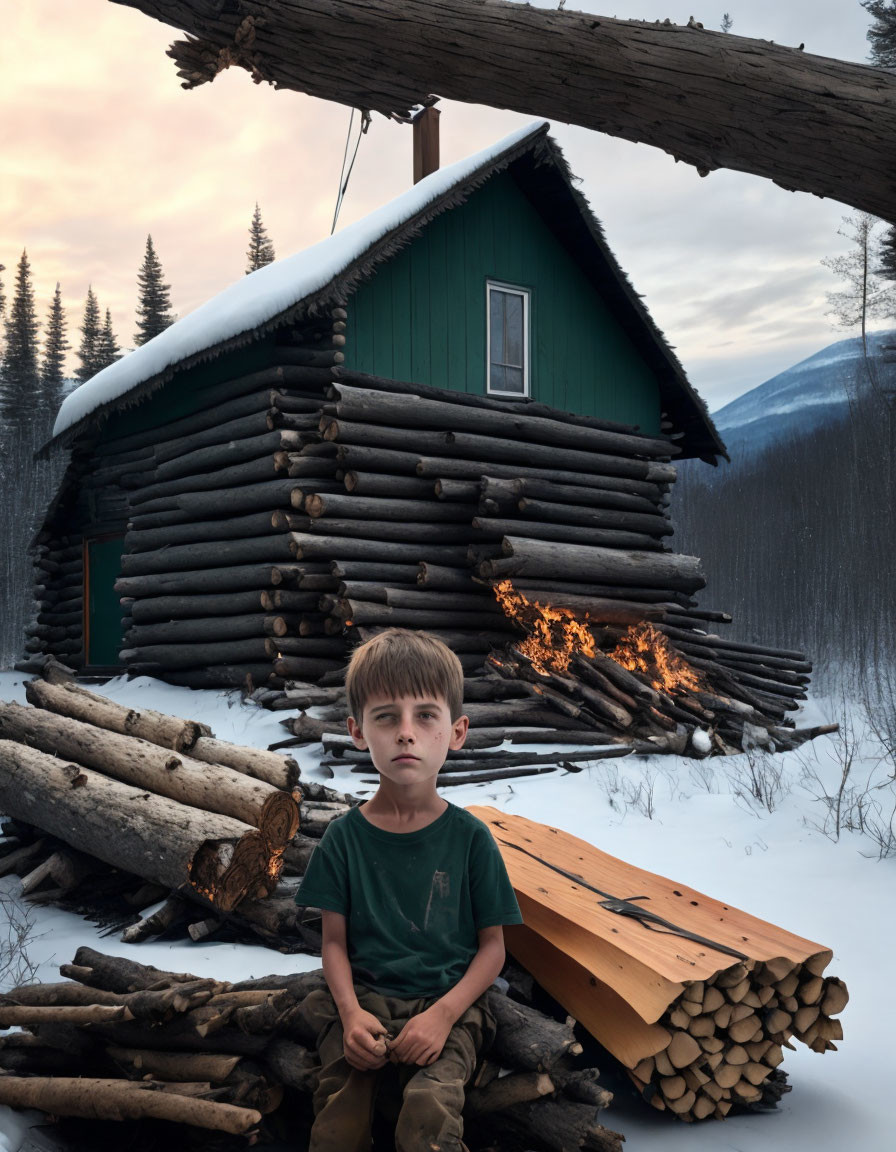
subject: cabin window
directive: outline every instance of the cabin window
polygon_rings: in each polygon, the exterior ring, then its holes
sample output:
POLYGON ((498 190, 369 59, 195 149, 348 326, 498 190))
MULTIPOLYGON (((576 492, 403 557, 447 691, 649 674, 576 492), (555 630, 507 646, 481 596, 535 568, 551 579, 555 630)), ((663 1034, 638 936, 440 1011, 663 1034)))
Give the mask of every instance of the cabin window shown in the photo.
POLYGON ((529 314, 530 294, 528 290, 497 282, 487 282, 487 313, 489 358, 487 384, 487 393, 513 396, 527 396, 529 392, 529 314))

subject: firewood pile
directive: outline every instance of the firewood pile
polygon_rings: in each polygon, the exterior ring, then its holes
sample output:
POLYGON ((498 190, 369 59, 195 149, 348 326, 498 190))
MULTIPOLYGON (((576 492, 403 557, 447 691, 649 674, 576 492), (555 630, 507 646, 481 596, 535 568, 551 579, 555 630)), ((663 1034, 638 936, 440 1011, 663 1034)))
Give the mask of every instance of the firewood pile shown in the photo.
POLYGON ((122 939, 132 943, 163 932, 183 931, 198 939, 226 929, 295 950, 319 945, 319 934, 295 924, 295 890, 313 849, 329 822, 358 801, 314 782, 299 782, 298 764, 284 755, 217 741, 205 725, 146 710, 130 710, 72 683, 35 680, 25 686, 30 706, 0 702, 0 809, 9 817, 0 865, 0 875, 19 874, 28 899, 78 902, 84 892, 112 892, 125 908, 122 920, 135 921, 134 909, 162 906, 126 927, 122 939))
MULTIPOLYGON (((538 705, 527 685, 481 677, 464 679, 465 711, 478 726, 469 732, 463 750, 449 751, 438 782, 440 788, 545 774, 561 769, 577 771, 590 761, 627 755, 634 750, 630 743, 619 743, 601 733, 554 728, 565 719, 538 705), (551 748, 542 753, 502 749, 503 742, 576 744, 580 747, 561 749, 551 748), (529 727, 540 722, 549 726, 541 730, 529 727), (513 729, 518 723, 528 727, 513 729)), ((348 766, 366 784, 375 783, 375 769, 368 753, 356 750, 346 733, 347 701, 344 689, 307 685, 291 687, 271 702, 276 708, 302 709, 299 716, 289 716, 280 722, 293 735, 270 746, 273 750, 299 746, 321 747, 324 755, 319 764, 327 771, 348 766), (318 716, 307 715, 306 708, 316 709, 318 716)))
MULTIPOLYGON (((440 776, 440 787, 581 769, 587 762, 631 754, 677 753, 700 758, 713 754, 734 754, 752 746, 786 750, 837 729, 835 725, 796 729, 785 711, 797 707, 791 696, 776 698, 741 681, 737 659, 729 660, 729 649, 717 649, 711 661, 689 655, 698 646, 679 643, 647 622, 628 630, 592 628, 557 608, 543 609, 503 584, 497 588, 529 636, 493 650, 485 660, 486 673, 464 679, 464 700, 471 727, 463 750, 450 753, 440 776), (555 745, 543 753, 506 749, 503 744, 555 745)), ((282 690, 258 689, 254 698, 269 708, 299 712, 280 721, 292 736, 271 746, 276 749, 322 743, 325 768, 349 764, 370 783, 374 767, 367 753, 355 750, 344 733, 349 704, 343 688, 294 683, 282 690)))
POLYGON ((424 628, 445 639, 469 671, 480 667, 490 650, 514 635, 514 625, 495 601, 487 580, 474 579, 479 565, 499 562, 518 537, 556 557, 575 546, 593 549, 590 581, 618 585, 603 606, 614 619, 640 620, 638 602, 626 577, 597 580, 603 550, 613 553, 630 576, 640 564, 646 579, 634 579, 642 585, 665 578, 692 587, 702 586, 697 560, 663 552, 662 538, 672 533, 665 510, 675 472, 667 459, 678 450, 665 438, 641 435, 627 426, 566 414, 543 405, 501 401, 341 372, 322 411, 320 429, 325 443, 334 445, 346 493, 306 493, 302 502, 305 535, 329 541, 321 554, 308 539, 297 544, 303 559, 319 554, 366 563, 364 570, 344 562, 333 567, 341 582, 299 626, 308 634, 361 634, 388 625, 424 628))
MULTIPOLYGON (((831 952, 665 879, 632 868, 556 830, 488 809, 472 810, 492 827, 523 909, 526 925, 507 929, 508 949, 526 972, 509 972, 513 997, 491 994, 500 1029, 497 1045, 478 1071, 467 1109, 474 1138, 500 1151, 585 1149, 618 1152, 620 1136, 600 1126, 597 1113, 612 1099, 593 1064, 616 1059, 647 1101, 686 1120, 723 1117, 732 1109, 770 1108, 788 1087, 779 1063, 794 1038, 820 1052, 835 1048, 847 992, 841 981, 823 975, 831 952), (659 935, 636 921, 658 910, 666 919, 659 935), (564 1025, 533 1010, 532 997, 562 1020, 564 1025), (550 834, 548 849, 539 853, 539 836, 550 834), (583 899, 588 889, 608 900, 583 899)), ((0 851, 0 875, 19 874, 28 900, 94 908, 112 892, 131 908, 122 941, 187 932, 195 941, 224 930, 287 951, 319 951, 319 914, 311 908, 297 924, 294 896, 312 850, 330 822, 358 800, 299 778, 296 763, 283 755, 218 742, 204 725, 153 712, 128 710, 50 672, 51 680, 28 684, 29 707, 0 703, 0 809, 8 814, 0 851)), ((0 1000, 0 1026, 25 1029, 0 1042, 0 1102, 73 1116, 164 1119, 231 1133, 262 1133, 285 1093, 309 1094, 315 1071, 297 1005, 322 979, 320 973, 227 984, 163 972, 82 949, 61 974, 71 982, 17 989, 0 1000)), ((471 776, 469 760, 450 763, 448 775, 471 776)), ((587 755, 617 752, 620 746, 596 744, 587 755)), ((317 688, 318 699, 336 691, 317 688)))
MULTIPOLYGON (((310 637, 368 637, 384 626, 423 628, 444 639, 460 658, 468 679, 474 729, 536 728, 560 740, 559 729, 597 736, 638 751, 725 755, 756 743, 787 750, 820 732, 795 732, 788 716, 805 699, 811 666, 801 653, 726 640, 707 631, 708 624, 730 622, 727 614, 700 608, 693 596, 705 584, 698 559, 671 553, 664 541, 672 532, 668 511, 674 445, 666 439, 536 405, 526 406, 340 372, 320 413, 323 444, 335 445, 342 490, 305 488, 291 499, 305 520, 275 512, 292 532, 297 561, 328 558, 333 587, 296 621, 300 638, 291 638, 286 620, 277 671, 284 683, 258 689, 257 700, 277 707, 314 698, 309 686, 294 682, 288 656, 310 637)), ((319 572, 297 577, 300 589, 322 586, 319 572)), ((315 729, 302 718, 292 728, 298 739, 315 729)))
POLYGON ((509 951, 621 1064, 642 1096, 654 1107, 687 1121, 726 1117, 733 1107, 769 1107, 788 1089, 780 1067, 795 1039, 818 1053, 834 1050, 844 1031, 837 1016, 849 1000, 844 981, 823 974, 833 956, 830 950, 681 884, 634 867, 561 830, 485 807, 469 809, 490 826, 507 866, 526 923, 504 929, 509 951))
MULTIPOLYGON (((130 617, 121 659, 136 673, 165 674, 170 681, 194 687, 241 682, 247 674, 262 683, 271 675, 274 660, 289 655, 289 673, 311 679, 342 667, 345 646, 340 639, 312 635, 294 651, 280 638, 297 634, 301 609, 315 606, 322 591, 336 586, 321 562, 294 567, 296 551, 289 524, 281 521, 292 514, 292 500, 310 484, 316 491, 337 488, 335 451, 322 443, 318 429, 324 384, 330 377, 329 368, 315 366, 318 355, 331 364, 332 354, 291 350, 303 363, 279 366, 233 382, 218 395, 212 408, 171 426, 174 438, 160 443, 158 431, 142 433, 112 445, 111 465, 120 470, 130 509, 121 577, 116 586, 130 617), (324 577, 315 588, 300 581, 310 576, 324 577)), ((344 328, 344 312, 336 310, 328 343, 344 328)))
MULTIPOLYGON (((57 1116, 112 1120, 161 1120, 258 1139, 269 1133, 281 1106, 304 1108, 304 1123, 310 1122, 309 1099, 318 1073, 314 1037, 302 1020, 301 1003, 306 995, 324 986, 322 971, 270 976, 233 983, 165 971, 83 947, 59 970, 64 982, 21 986, 0 997, 0 1029, 23 1029, 0 1040, 0 1103, 17 1108, 38 1108, 57 1116)), ((598 1069, 582 1065, 582 1048, 568 1022, 558 1022, 519 998, 528 985, 522 973, 508 995, 492 989, 487 996, 498 1026, 495 1042, 479 1064, 464 1107, 466 1138, 501 1152, 538 1148, 547 1152, 620 1152, 622 1137, 598 1122, 613 1095, 600 1085, 598 1069)))

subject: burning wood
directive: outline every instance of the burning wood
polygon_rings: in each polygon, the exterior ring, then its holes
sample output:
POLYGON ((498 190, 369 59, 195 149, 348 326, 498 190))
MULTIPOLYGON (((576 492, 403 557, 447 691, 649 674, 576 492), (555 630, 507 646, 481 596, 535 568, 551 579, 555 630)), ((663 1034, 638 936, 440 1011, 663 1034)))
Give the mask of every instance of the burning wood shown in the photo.
POLYGON ((798 732, 785 716, 805 694, 807 664, 799 654, 767 655, 768 664, 751 664, 760 656, 697 631, 657 626, 644 618, 621 633, 617 624, 568 607, 528 599, 508 578, 493 584, 494 596, 510 619, 526 632, 525 638, 489 655, 488 665, 505 679, 519 679, 531 683, 547 708, 582 721, 581 726, 623 736, 639 751, 660 751, 698 755, 735 753, 744 747, 744 724, 750 724, 749 739, 784 750, 818 734, 815 730, 798 732), (687 655, 693 650, 710 655, 709 659, 687 655))
POLYGON ((611 659, 640 676, 647 678, 653 688, 661 692, 686 691, 700 691, 703 687, 702 678, 671 645, 668 639, 647 621, 630 629, 609 655, 611 659))
POLYGON ((521 593, 515 591, 511 580, 507 579, 495 584, 493 589, 496 599, 506 614, 528 633, 527 638, 516 645, 517 650, 532 663, 532 667, 546 677, 550 671, 565 672, 574 654, 592 655, 596 648, 596 642, 588 624, 589 616, 586 612, 584 622, 579 622, 571 609, 546 607, 538 601, 532 603, 521 593))

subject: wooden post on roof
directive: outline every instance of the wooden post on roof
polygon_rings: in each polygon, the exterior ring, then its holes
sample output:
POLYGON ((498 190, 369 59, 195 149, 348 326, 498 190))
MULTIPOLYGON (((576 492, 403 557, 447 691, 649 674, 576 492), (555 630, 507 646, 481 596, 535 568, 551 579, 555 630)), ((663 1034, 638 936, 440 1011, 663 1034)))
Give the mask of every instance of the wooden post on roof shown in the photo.
POLYGON ((432 107, 426 107, 413 121, 413 179, 415 184, 433 172, 437 171, 440 165, 439 150, 439 123, 440 111, 432 107))

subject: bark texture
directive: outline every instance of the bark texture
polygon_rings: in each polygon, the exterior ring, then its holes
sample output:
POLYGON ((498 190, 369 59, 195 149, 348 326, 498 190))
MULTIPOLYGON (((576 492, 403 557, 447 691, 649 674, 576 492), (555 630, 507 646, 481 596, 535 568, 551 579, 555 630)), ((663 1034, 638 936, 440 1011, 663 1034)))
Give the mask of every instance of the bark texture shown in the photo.
POLYGON ((110 865, 142 875, 172 889, 188 883, 217 907, 229 912, 246 894, 276 883, 276 862, 255 829, 230 817, 208 813, 110 779, 94 771, 5 740, 0 740, 0 806, 15 818, 47 829, 50 833, 110 865))
POLYGON ((494 0, 442 0, 410 7, 399 0, 296 0, 287 3, 253 0, 224 5, 211 0, 115 0, 192 35, 169 48, 186 88, 209 82, 230 65, 246 68, 254 79, 388 115, 407 116, 411 108, 436 96, 542 116, 658 147, 704 174, 723 167, 767 177, 785 188, 833 198, 889 220, 896 219, 896 73, 814 55, 790 47, 670 22, 625 21, 568 10, 549 10, 494 0))

